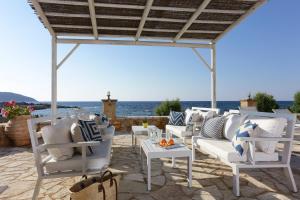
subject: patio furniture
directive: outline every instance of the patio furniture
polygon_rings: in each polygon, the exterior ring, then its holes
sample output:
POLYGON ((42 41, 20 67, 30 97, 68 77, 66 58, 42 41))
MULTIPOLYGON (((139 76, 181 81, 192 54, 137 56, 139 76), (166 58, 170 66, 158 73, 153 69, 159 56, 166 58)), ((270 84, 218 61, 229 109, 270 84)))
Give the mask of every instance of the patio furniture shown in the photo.
POLYGON ((135 140, 137 140, 136 137, 138 135, 147 134, 148 136, 148 130, 151 129, 159 129, 155 126, 153 125, 149 125, 147 126, 149 127, 145 128, 142 126, 132 126, 131 134, 132 138, 132 147, 135 148, 136 146, 137 141, 135 140))
POLYGON ((293 113, 288 109, 272 109, 274 113, 281 114, 279 113, 286 114, 293 114, 297 116, 295 126, 296 128, 300 128, 300 122, 299 117, 300 119, 300 113, 293 113))
POLYGON ((143 159, 142 150, 145 154, 147 159, 147 178, 148 182, 147 183, 149 192, 151 189, 151 159, 158 158, 166 158, 171 157, 173 162, 172 166, 174 167, 175 163, 175 158, 178 157, 185 157, 187 158, 187 162, 188 182, 188 186, 191 187, 192 185, 192 152, 189 148, 184 145, 181 147, 176 148, 172 149, 165 149, 155 144, 149 139, 145 140, 143 140, 140 147, 140 153, 142 164, 143 167, 143 159))
MULTIPOLYGON (((167 124, 166 127, 166 132, 171 133, 171 134, 183 139, 184 144, 186 142, 186 138, 189 138, 194 135, 194 134, 199 127, 201 127, 202 123, 202 121, 200 122, 194 122, 191 128, 190 129, 189 125, 179 126, 171 125, 167 124)), ((220 109, 214 108, 193 107, 192 106, 192 111, 202 113, 206 113, 210 111, 214 112, 214 115, 219 115, 220 111, 220 109)))
POLYGON ((204 138, 200 136, 193 136, 192 141, 193 161, 195 158, 195 149, 199 149, 199 150, 208 154, 215 157, 224 163, 232 168, 233 174, 233 189, 236 196, 240 196, 239 183, 239 173, 240 169, 269 168, 283 168, 286 175, 291 185, 291 189, 295 192, 297 192, 297 189, 293 175, 291 170, 290 163, 294 130, 295 119, 295 115, 289 114, 279 114, 259 112, 247 112, 241 111, 241 114, 247 114, 249 119, 256 120, 254 119, 261 120, 276 118, 279 119, 286 119, 287 123, 286 133, 278 137, 243 137, 239 139, 242 141, 247 141, 249 145, 249 150, 247 155, 240 156, 233 146, 231 141, 226 139, 220 140, 209 138, 204 138), (283 143, 283 150, 280 152, 276 150, 274 153, 266 153, 257 150, 259 143, 264 142, 279 142, 283 143))
MULTIPOLYGON (((51 121, 51 117, 42 117, 40 118, 35 118, 27 120, 31 141, 32 147, 34 155, 35 163, 37 170, 38 176, 32 199, 37 199, 40 188, 41 183, 43 179, 66 177, 79 176, 100 173, 107 168, 110 162, 111 152, 112 138, 114 134, 114 127, 110 127, 110 128, 104 131, 105 138, 103 142, 97 141, 79 142, 75 143, 75 142, 56 144, 51 144, 39 143, 36 130, 37 124, 51 121), (57 149, 73 148, 80 147, 82 154, 74 154, 70 159, 60 160, 56 160, 50 155, 46 155, 48 149, 57 149), (93 154, 87 156, 87 148, 93 147, 93 154)), ((57 119, 57 123, 58 123, 66 118, 57 119)))

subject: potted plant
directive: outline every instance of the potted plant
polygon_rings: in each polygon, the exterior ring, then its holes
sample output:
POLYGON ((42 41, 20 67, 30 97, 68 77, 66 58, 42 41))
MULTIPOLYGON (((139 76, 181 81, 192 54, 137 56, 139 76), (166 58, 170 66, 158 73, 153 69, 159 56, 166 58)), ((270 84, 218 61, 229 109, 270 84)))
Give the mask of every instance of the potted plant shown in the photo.
POLYGON ((148 122, 146 118, 144 118, 142 122, 143 127, 146 128, 148 127, 148 122))
POLYGON ((31 118, 31 112, 33 111, 33 107, 31 106, 21 106, 17 105, 15 101, 5 102, 3 109, 2 107, 1 111, 1 115, 9 120, 5 128, 5 133, 7 136, 15 146, 22 146, 29 145, 30 143, 30 138, 27 123, 27 119, 31 118))

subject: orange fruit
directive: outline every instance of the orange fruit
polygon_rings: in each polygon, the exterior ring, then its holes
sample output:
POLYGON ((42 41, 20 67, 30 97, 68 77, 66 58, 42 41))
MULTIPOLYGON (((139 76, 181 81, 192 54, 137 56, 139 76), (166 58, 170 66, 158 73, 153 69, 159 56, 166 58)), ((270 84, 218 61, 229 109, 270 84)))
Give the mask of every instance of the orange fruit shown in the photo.
POLYGON ((168 142, 168 146, 174 145, 175 143, 173 139, 171 138, 168 142))
POLYGON ((166 139, 163 138, 160 142, 160 146, 167 146, 167 142, 166 139))

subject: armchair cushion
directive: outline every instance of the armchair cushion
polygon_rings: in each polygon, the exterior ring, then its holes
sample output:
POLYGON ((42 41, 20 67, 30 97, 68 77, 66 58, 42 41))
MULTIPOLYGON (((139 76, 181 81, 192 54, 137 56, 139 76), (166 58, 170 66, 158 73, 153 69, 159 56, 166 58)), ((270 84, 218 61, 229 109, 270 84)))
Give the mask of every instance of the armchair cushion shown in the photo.
MULTIPOLYGON (((85 136, 85 134, 81 127, 77 123, 73 123, 71 127, 71 135, 73 142, 82 142, 89 141, 87 136, 85 136)), ((86 151, 87 155, 91 155, 93 152, 92 148, 89 146, 88 146, 86 151)), ((82 148, 80 147, 76 147, 75 150, 81 154, 82 152, 82 148)))
POLYGON ((100 130, 99 130, 95 121, 93 120, 78 120, 78 122, 83 131, 85 136, 87 137, 88 141, 102 141, 101 134, 100 130))
MULTIPOLYGON (((65 120, 61 120, 63 121, 57 123, 56 125, 46 126, 41 129, 42 133, 42 137, 44 141, 45 144, 59 144, 70 143, 72 142, 70 134, 70 130, 69 125, 68 123, 65 123, 65 120)), ((54 160, 66 160, 71 158, 74 152, 74 149, 70 147, 71 148, 58 148, 48 149, 49 156, 50 155, 53 159, 54 160)))
POLYGON ((245 120, 247 116, 248 115, 244 115, 232 114, 228 113, 228 115, 226 115, 226 121, 224 125, 224 137, 230 141, 232 140, 236 132, 240 126, 245 120))
POLYGON ((200 135, 204 137, 209 138, 222 139, 223 137, 223 129, 225 121, 225 117, 221 116, 222 117, 217 117, 205 120, 203 125, 201 129, 200 135))
POLYGON ((169 124, 172 125, 179 126, 183 126, 184 124, 184 114, 185 113, 181 112, 170 111, 169 120, 169 124))

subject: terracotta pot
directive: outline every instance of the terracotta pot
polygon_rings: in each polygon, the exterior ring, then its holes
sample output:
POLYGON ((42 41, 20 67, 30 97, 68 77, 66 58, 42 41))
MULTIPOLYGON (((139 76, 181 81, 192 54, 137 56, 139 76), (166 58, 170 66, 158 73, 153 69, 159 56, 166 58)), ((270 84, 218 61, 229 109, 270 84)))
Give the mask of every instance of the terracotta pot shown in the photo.
POLYGON ((22 116, 17 116, 13 119, 9 120, 9 121, 6 126, 5 129, 7 137, 11 140, 14 146, 26 146, 31 144, 30 142, 30 138, 27 123, 27 119, 31 119, 31 115, 24 115, 22 116))

